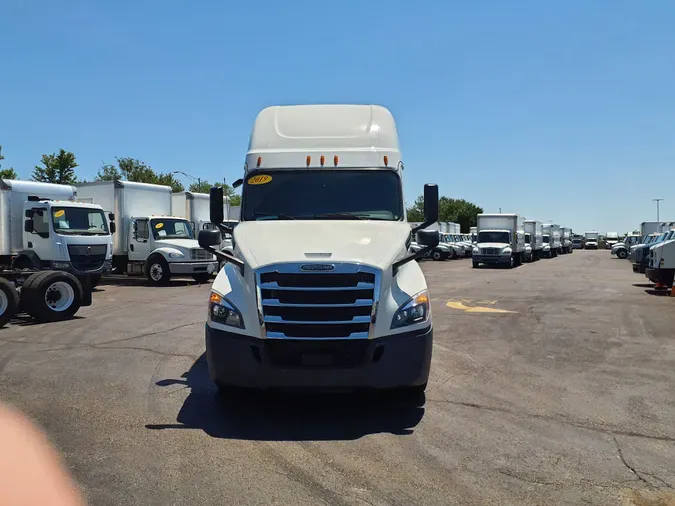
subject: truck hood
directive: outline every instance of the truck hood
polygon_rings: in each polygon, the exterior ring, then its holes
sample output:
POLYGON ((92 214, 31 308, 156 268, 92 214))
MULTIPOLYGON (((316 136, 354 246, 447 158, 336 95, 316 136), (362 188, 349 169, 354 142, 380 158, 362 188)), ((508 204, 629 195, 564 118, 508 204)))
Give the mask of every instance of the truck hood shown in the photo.
POLYGON ((154 242, 159 247, 169 247, 177 249, 181 251, 199 247, 198 241, 193 239, 162 239, 154 242))
POLYGON ((358 262, 384 269, 406 253, 406 242, 411 234, 410 225, 406 222, 370 221, 351 220, 347 221, 323 220, 259 221, 241 222, 233 231, 236 246, 245 262, 253 268, 277 263, 292 262, 358 262))

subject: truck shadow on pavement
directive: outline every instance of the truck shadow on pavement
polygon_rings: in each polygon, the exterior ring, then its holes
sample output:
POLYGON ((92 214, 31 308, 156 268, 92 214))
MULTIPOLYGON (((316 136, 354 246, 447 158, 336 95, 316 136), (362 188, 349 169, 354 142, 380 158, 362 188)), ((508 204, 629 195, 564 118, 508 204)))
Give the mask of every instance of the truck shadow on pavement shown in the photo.
POLYGON ((342 440, 353 440, 373 433, 411 434, 424 415, 424 396, 406 399, 388 394, 336 394, 282 393, 278 392, 227 397, 219 395, 208 374, 206 358, 203 354, 180 379, 169 379, 157 381, 158 386, 184 385, 191 390, 177 416, 177 423, 167 424, 147 424, 146 428, 152 430, 185 429, 199 429, 216 438, 270 441, 342 440))

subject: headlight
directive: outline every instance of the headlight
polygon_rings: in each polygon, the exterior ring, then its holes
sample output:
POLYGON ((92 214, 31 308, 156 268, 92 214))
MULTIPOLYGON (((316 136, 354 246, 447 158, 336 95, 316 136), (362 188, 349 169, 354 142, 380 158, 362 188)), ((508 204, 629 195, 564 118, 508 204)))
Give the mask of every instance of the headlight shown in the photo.
POLYGON ((238 309, 233 304, 216 292, 211 292, 209 304, 209 315, 212 321, 226 325, 243 329, 245 328, 242 316, 238 309))
POLYGON ((428 292, 427 290, 423 290, 411 298, 398 309, 394 315, 391 326, 392 329, 398 328, 426 321, 428 319, 430 311, 430 306, 428 292))
POLYGON ((480 251, 478 247, 474 246, 473 248, 473 252, 475 253, 479 253, 480 251))
POLYGON ((512 249, 510 248, 504 248, 501 253, 503 255, 508 255, 512 254, 512 249))
POLYGON ((55 261, 51 263, 52 268, 57 269, 69 269, 70 267, 70 262, 65 262, 55 261))
POLYGON ((170 258, 184 258, 185 256, 183 253, 179 252, 170 252, 169 255, 170 258))

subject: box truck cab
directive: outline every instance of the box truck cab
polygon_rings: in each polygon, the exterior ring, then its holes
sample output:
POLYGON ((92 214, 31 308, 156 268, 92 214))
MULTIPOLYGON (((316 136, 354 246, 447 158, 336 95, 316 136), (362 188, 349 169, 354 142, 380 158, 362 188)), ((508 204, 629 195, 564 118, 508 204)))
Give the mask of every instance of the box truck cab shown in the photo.
POLYGON ((117 180, 88 183, 77 185, 79 197, 89 199, 111 212, 117 217, 118 231, 113 237, 113 265, 115 273, 126 273, 130 275, 144 275, 152 285, 159 285, 168 283, 171 277, 177 275, 190 276, 199 282, 206 282, 218 268, 218 264, 213 255, 200 247, 194 236, 192 224, 185 218, 171 215, 172 198, 170 187, 158 185, 117 180))
MULTIPOLYGON (((385 107, 353 105, 303 105, 266 108, 255 118, 242 178, 232 185, 243 186, 240 221, 233 231, 234 257, 216 250, 221 238, 217 231, 200 231, 200 243, 228 262, 213 282, 205 331, 209 375, 223 393, 239 387, 321 389, 400 389, 418 394, 426 388, 431 360, 433 331, 429 291, 421 268, 414 260, 439 244, 438 230, 423 230, 438 220, 438 188, 434 185, 424 185, 425 222, 414 229, 407 224, 402 185, 403 168, 395 122, 385 107), (414 235, 423 247, 417 254, 408 253, 414 235)), ((222 227, 222 190, 213 187, 211 196, 212 222, 222 227)))
POLYGON ((598 248, 598 243, 599 233, 596 231, 586 231, 584 237, 585 235, 585 242, 584 249, 591 250, 595 249, 596 251, 598 248))
POLYGON ((665 287, 672 287, 675 275, 675 232, 671 231, 665 240, 657 244, 650 248, 649 255, 648 266, 645 271, 646 277, 651 281, 659 284, 665 287))
POLYGON ((619 243, 619 236, 617 232, 607 232, 605 238, 605 248, 610 250, 616 245, 619 243))
POLYGON ((525 249, 525 234, 523 217, 516 214, 477 214, 477 228, 478 232, 477 243, 473 250, 473 267, 477 269, 481 264, 492 265, 503 265, 511 268, 522 263, 524 259, 525 249))
POLYGON ((641 241, 641 236, 636 234, 632 234, 625 237, 623 241, 617 243, 611 248, 610 253, 618 258, 623 259, 627 258, 630 248, 641 241))
POLYGON ((542 255, 548 258, 555 258, 559 253, 561 248, 560 227, 555 224, 546 223, 542 225, 543 233, 543 242, 542 255))
POLYGON ((573 246, 572 239, 573 233, 571 228, 567 227, 560 227, 561 247, 561 252, 564 254, 569 254, 573 252, 573 246))
POLYGON ((534 220, 524 220, 526 251, 526 260, 531 261, 539 259, 543 254, 543 249, 544 245, 543 240, 543 225, 541 222, 534 220))
POLYGON ((28 181, 0 180, 0 266, 22 269, 53 269, 69 272, 78 276, 93 276, 95 283, 100 275, 111 268, 112 252, 111 226, 106 215, 100 205, 78 202, 76 188, 72 186, 28 181))
POLYGON ((650 254, 651 249, 656 245, 660 244, 670 239, 674 231, 668 231, 660 234, 651 236, 649 240, 644 244, 637 246, 633 252, 634 257, 633 268, 633 272, 644 274, 649 264, 650 254))

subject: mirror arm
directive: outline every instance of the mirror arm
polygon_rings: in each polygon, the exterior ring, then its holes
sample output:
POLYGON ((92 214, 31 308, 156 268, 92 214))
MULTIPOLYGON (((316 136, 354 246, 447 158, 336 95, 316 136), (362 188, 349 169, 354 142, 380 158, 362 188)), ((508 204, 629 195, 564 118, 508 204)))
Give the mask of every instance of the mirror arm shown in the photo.
POLYGON ((417 226, 412 229, 412 234, 414 235, 420 230, 424 229, 429 226, 436 222, 438 220, 433 220, 435 221, 427 221, 417 226))
POLYGON ((396 276, 397 273, 400 267, 411 261, 416 260, 424 256, 428 253, 432 251, 436 246, 426 246, 418 251, 401 259, 397 261, 392 264, 392 276, 396 276))
POLYGON ((216 249, 210 246, 205 247, 201 245, 201 247, 215 255, 218 259, 227 261, 232 264, 238 269, 243 277, 245 273, 245 266, 244 262, 234 257, 216 249))

